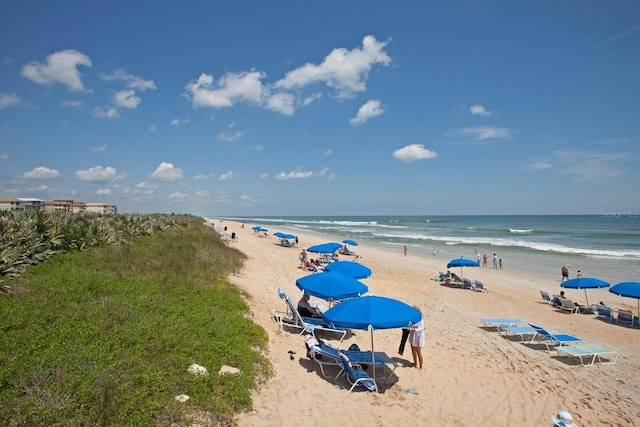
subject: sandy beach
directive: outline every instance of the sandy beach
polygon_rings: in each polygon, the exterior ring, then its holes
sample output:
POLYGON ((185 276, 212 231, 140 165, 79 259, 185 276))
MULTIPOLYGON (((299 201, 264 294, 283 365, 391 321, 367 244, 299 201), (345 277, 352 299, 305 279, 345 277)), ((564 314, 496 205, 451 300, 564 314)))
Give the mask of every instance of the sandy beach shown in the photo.
MULTIPOLYGON (((240 223, 224 221, 229 233, 235 232, 238 240, 229 244, 246 254, 248 259, 242 272, 229 278, 231 282, 247 292, 254 319, 269 335, 268 357, 274 365, 275 375, 254 394, 254 411, 237 416, 238 426, 279 426, 293 423, 314 426, 342 425, 359 426, 431 425, 464 426, 552 425, 551 418, 559 409, 570 412, 578 426, 619 426, 640 424, 640 330, 597 320, 594 315, 561 312, 541 302, 540 289, 554 295, 560 291, 560 277, 481 268, 465 269, 464 276, 484 281, 489 290, 483 293, 444 286, 433 280, 439 271, 446 271, 446 263, 435 257, 426 257, 362 243, 356 249, 362 257, 358 261, 372 269, 372 277, 362 280, 368 285, 370 294, 391 297, 421 308, 426 326, 426 345, 423 349, 424 370, 414 367, 409 346, 401 357, 398 353, 401 330, 375 330, 375 350, 385 352, 400 363, 392 377, 378 381, 379 393, 367 392, 360 388, 348 395, 348 382, 342 377, 335 382, 322 376, 317 363, 306 357, 303 337, 293 330, 280 331, 271 310, 285 310, 285 304, 276 291, 280 286, 297 301, 301 294, 294 281, 310 273, 299 269, 298 249, 281 247, 274 236, 258 237, 249 226, 242 228, 240 223), (617 364, 582 367, 577 359, 557 356, 556 351, 547 352, 545 345, 522 343, 519 337, 508 337, 482 325, 482 318, 517 318, 618 351, 617 364), (290 359, 289 350, 296 351, 294 360, 290 359)), ((340 344, 333 334, 318 334, 325 341, 344 349, 355 342, 363 350, 370 350, 370 337, 367 331, 353 330, 340 344)), ((611 307, 636 310, 636 300, 618 298, 605 290, 588 291, 590 304, 604 299, 611 307)), ((301 247, 341 240, 341 236, 325 236, 297 232, 301 247)), ((584 293, 580 290, 566 290, 567 297, 584 304, 584 293)))

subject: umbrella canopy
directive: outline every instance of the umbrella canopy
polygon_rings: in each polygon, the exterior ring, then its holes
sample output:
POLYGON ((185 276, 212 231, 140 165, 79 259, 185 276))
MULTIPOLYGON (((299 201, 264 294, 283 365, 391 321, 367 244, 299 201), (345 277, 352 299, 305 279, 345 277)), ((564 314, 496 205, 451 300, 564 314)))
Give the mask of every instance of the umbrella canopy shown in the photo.
POLYGON ((314 274, 301 278, 296 281, 296 286, 307 294, 329 301, 338 301, 350 298, 355 298, 369 291, 368 287, 358 280, 340 273, 334 272, 322 272, 324 273, 314 274))
POLYGON ((390 298, 378 296, 365 296, 348 300, 336 305, 324 313, 323 320, 329 324, 349 329, 388 329, 408 327, 409 325, 418 323, 422 317, 420 311, 401 301, 390 298))
POLYGON ((275 236, 282 239, 295 239, 296 237, 297 236, 290 234, 281 232, 277 232, 273 234, 275 236))
POLYGON ((452 260, 447 264, 447 269, 451 268, 452 267, 460 267, 461 269, 461 279, 463 276, 463 272, 462 268, 465 267, 478 267, 480 266, 478 262, 468 259, 463 258, 460 258, 452 260))
POLYGON ((608 291, 617 295, 625 297, 634 298, 638 300, 638 312, 640 317, 640 282, 622 282, 612 286, 608 291))
POLYGON ((585 293, 586 305, 589 306, 589 304, 586 290, 588 289, 605 288, 610 286, 610 283, 594 278, 577 278, 565 281, 561 283, 561 287, 571 289, 584 289, 585 293))
POLYGON ((350 239, 346 239, 341 242, 347 244, 354 246, 358 246, 358 243, 355 241, 350 239))
POLYGON ((316 253, 332 254, 338 249, 342 247, 342 245, 338 243, 330 242, 331 243, 326 243, 309 247, 306 251, 316 253))
POLYGON ((369 268, 363 265, 356 262, 350 261, 337 261, 327 265, 325 268, 325 271, 336 272, 349 276, 355 279, 364 279, 370 277, 372 272, 369 268))
POLYGON ((261 228, 263 227, 259 226, 255 226, 251 228, 253 229, 252 230, 256 231, 261 228))

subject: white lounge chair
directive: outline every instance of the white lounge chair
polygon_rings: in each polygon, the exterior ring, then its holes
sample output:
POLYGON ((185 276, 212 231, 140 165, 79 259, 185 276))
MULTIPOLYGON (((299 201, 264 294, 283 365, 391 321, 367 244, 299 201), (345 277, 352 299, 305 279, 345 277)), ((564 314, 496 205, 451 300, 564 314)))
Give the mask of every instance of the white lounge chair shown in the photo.
POLYGON ((513 327, 505 327, 501 330, 506 334, 504 335, 519 336, 523 342, 533 342, 537 336, 537 332, 533 327, 529 326, 517 326, 513 327))
POLYGON ((550 296, 548 292, 542 291, 540 291, 541 296, 542 300, 543 303, 547 303, 548 304, 553 305, 553 300, 550 296))
POLYGON ((342 369, 336 378, 337 378, 344 372, 351 386, 348 392, 351 393, 355 387, 360 386, 364 387, 370 391, 377 391, 377 385, 374 379, 370 376, 358 365, 353 366, 348 357, 343 352, 339 352, 341 359, 341 363, 342 369))
POLYGON ((618 312, 616 323, 621 324, 627 326, 633 326, 634 324, 634 317, 632 311, 629 310, 619 309, 618 312))
POLYGON ((528 325, 528 322, 515 318, 487 318, 485 319, 481 319, 481 321, 485 327, 494 327, 498 329, 507 327, 524 326, 528 325))
POLYGON ((301 330, 300 335, 306 333, 310 333, 315 337, 316 330, 334 333, 341 335, 339 340, 341 343, 347 333, 347 329, 336 328, 326 324, 321 318, 302 317, 297 309, 297 304, 293 301, 292 297, 280 288, 278 288, 278 293, 281 299, 285 301, 287 308, 286 312, 281 312, 273 310, 273 317, 278 323, 281 331, 284 331, 284 327, 287 326, 301 330))
POLYGON ((478 280, 477 279, 473 281, 474 283, 474 287, 472 288, 474 291, 481 292, 485 292, 488 290, 485 286, 483 282, 484 281, 478 280))
POLYGON ((585 345, 563 346, 556 349, 559 357, 561 353, 564 355, 576 357, 580 359, 582 366, 593 366, 597 360, 600 364, 614 364, 617 359, 618 353, 617 351, 604 348, 596 344, 583 344, 585 345), (587 363, 585 365, 585 359, 587 359, 587 363))
POLYGON ((616 320, 615 316, 611 307, 605 306, 599 304, 595 306, 596 318, 607 321, 612 322, 616 320))

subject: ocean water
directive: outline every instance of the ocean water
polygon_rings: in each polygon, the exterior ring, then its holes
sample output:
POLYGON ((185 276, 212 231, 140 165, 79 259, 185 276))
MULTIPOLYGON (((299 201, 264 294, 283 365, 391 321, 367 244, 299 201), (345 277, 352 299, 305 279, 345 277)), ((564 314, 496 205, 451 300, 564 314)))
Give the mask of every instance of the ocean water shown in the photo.
POLYGON ((574 278, 578 269, 586 277, 596 277, 614 284, 623 281, 640 281, 640 216, 637 212, 603 213, 598 215, 439 216, 339 216, 227 217, 231 220, 245 223, 249 226, 258 225, 268 228, 271 233, 278 231, 280 226, 292 230, 301 230, 334 236, 337 241, 348 238, 360 243, 365 242, 393 247, 400 251, 405 244, 411 252, 426 256, 435 256, 443 259, 443 270, 446 265, 445 261, 462 256, 476 260, 476 252, 487 255, 490 269, 494 252, 503 262, 503 268, 525 272, 531 271, 560 276, 560 267, 565 264, 571 265, 570 277, 574 278))

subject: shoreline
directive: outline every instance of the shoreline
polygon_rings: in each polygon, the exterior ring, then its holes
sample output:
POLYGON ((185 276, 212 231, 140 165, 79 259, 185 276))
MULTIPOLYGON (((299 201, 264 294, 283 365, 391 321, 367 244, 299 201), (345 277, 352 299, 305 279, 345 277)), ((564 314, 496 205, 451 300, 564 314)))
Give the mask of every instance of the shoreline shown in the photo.
MULTIPOLYGON (((305 425, 318 426, 331 425, 336 418, 349 425, 393 425, 424 422, 426 418, 434 425, 548 425, 552 415, 561 409, 569 411, 579 425, 632 425, 640 415, 638 344, 639 330, 595 320, 594 315, 573 315, 560 312, 540 302, 540 290, 559 294, 561 279, 542 274, 479 268, 465 269, 464 276, 483 280, 489 291, 481 293, 444 286, 431 280, 440 271, 446 271, 446 263, 439 257, 423 256, 412 250, 405 258, 402 252, 364 242, 355 248, 364 258, 357 260, 373 270, 371 278, 363 280, 369 287, 369 293, 396 298, 421 308, 426 326, 427 343, 423 350, 425 369, 421 371, 412 367, 411 355, 398 356, 399 330, 375 330, 375 350, 385 352, 399 363, 395 378, 382 384, 378 394, 361 392, 347 393, 344 382, 322 378, 316 363, 305 357, 302 337, 291 331, 280 332, 271 315, 273 309, 284 310, 284 303, 276 293, 280 286, 296 300, 300 295, 294 280, 308 274, 297 268, 299 249, 281 248, 273 236, 257 237, 248 226, 242 229, 239 222, 224 220, 229 232, 236 232, 239 241, 229 244, 246 254, 248 259, 242 271, 230 277, 231 282, 246 292, 254 319, 269 335, 268 357, 274 365, 275 375, 254 394, 254 411, 237 416, 239 426, 283 425, 294 419, 305 420, 305 425), (534 345, 525 344, 481 327, 481 318, 516 317, 619 351, 616 365, 583 367, 534 345), (294 360, 290 360, 288 350, 297 352, 294 360), (409 388, 416 390, 417 395, 405 392, 409 388)), ((337 236, 278 227, 282 231, 298 235, 302 247, 335 240, 337 236)), ((367 331, 354 331, 339 347, 346 348, 354 342, 364 350, 370 347, 367 331)), ((584 291, 565 290, 568 297, 584 304, 584 291)), ((618 308, 613 295, 606 290, 608 304, 618 308)), ((624 299, 623 305, 635 307, 635 300, 624 299)), ((597 302, 598 296, 589 290, 589 301, 597 302)))

